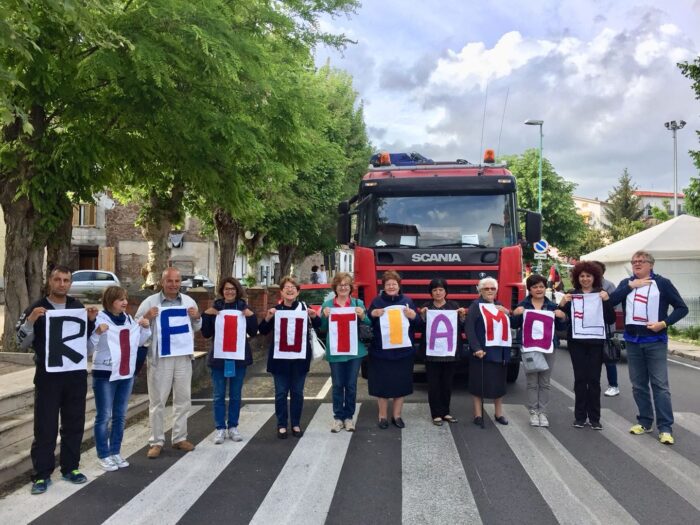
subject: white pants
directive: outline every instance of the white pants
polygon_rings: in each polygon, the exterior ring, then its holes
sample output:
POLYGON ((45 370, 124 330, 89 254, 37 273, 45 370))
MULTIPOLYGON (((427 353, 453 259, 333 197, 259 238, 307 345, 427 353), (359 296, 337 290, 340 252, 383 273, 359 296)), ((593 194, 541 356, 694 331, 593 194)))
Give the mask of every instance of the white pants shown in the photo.
POLYGON ((149 444, 163 446, 165 441, 164 420, 166 404, 172 388, 173 396, 173 425, 171 442, 174 444, 187 439, 187 420, 191 406, 191 389, 192 367, 191 356, 175 356, 148 360, 149 419, 151 431, 149 444))

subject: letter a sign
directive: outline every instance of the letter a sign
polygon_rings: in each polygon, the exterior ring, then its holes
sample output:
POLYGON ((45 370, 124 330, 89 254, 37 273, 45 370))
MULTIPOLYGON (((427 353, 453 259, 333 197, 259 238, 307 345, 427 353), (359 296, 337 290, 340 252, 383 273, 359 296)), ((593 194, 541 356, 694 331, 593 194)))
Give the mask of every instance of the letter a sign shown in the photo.
POLYGON ((426 355, 437 357, 455 357, 458 341, 458 314, 456 310, 432 310, 428 309, 426 316, 426 355))
POLYGON ((246 322, 245 317, 241 311, 233 310, 222 310, 217 316, 215 323, 215 332, 213 357, 223 359, 245 360, 246 329, 246 322))
POLYGON ((85 309, 65 309, 61 310, 47 310, 45 314, 46 320, 45 367, 47 372, 67 372, 87 369, 87 313, 85 309))
POLYGON ((307 355, 307 311, 303 310, 278 310, 275 315, 274 346, 273 359, 305 359, 307 355))
POLYGON ((479 306, 485 328, 485 346, 490 347, 496 346, 498 347, 511 346, 512 342, 509 316, 498 309, 496 305, 488 303, 481 303, 479 306))

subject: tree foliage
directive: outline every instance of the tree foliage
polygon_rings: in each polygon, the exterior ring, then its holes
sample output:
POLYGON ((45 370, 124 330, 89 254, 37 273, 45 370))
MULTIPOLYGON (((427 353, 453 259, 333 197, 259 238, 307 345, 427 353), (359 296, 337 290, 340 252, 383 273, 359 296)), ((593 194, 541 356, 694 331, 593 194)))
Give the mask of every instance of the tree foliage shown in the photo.
POLYGON ((700 218, 700 178, 696 177, 691 177, 690 179, 689 186, 683 189, 686 212, 700 218))
POLYGON ((625 167, 622 174, 618 180, 618 185, 613 188, 608 197, 608 205, 605 209, 604 213, 608 224, 608 232, 613 242, 620 240, 636 233, 644 229, 645 225, 641 220, 643 213, 641 206, 641 199, 634 194, 637 188, 625 167))
POLYGON ((609 241, 604 232, 589 225, 585 225, 583 233, 577 238, 578 242, 567 249, 564 253, 568 256, 578 259, 582 256, 602 248, 607 245, 609 241))
MULTIPOLYGON (((542 197, 543 237, 552 245, 565 252, 577 246, 584 231, 585 224, 582 217, 577 213, 573 198, 573 192, 576 185, 557 174, 550 162, 544 157, 542 164, 542 197)), ((509 168, 516 178, 518 187, 518 207, 537 211, 538 199, 539 155, 538 149, 529 149, 522 154, 505 157, 509 168)))
MULTIPOLYGON (((687 212, 695 216, 700 216, 700 178, 696 177, 691 177, 689 186, 684 189, 685 201, 685 205, 687 212)), ((692 88, 695 93, 695 98, 700 101, 700 57, 698 57, 692 62, 685 62, 677 64, 682 74, 692 81, 692 88)), ((700 173, 700 150, 691 150, 689 153, 693 159, 695 165, 700 173)), ((700 130, 695 130, 696 135, 700 141, 700 130)))

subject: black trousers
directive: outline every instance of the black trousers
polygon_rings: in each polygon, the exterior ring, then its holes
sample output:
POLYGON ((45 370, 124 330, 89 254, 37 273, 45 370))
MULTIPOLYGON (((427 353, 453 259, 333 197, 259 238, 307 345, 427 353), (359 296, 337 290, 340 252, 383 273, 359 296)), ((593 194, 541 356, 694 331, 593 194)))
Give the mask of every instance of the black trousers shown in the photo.
POLYGON ((450 414, 450 405, 452 390, 452 386, 456 365, 456 361, 426 361, 426 371, 428 383, 428 393, 430 410, 432 418, 443 417, 450 414))
POLYGON ((568 345, 573 367, 574 377, 575 409, 575 419, 581 421, 600 422, 600 399, 601 393, 600 380, 602 368, 602 353, 603 343, 594 343, 569 340, 568 345))
POLYGON ((87 386, 87 371, 79 371, 60 373, 48 373, 38 369, 34 378, 35 389, 34 396, 34 438, 31 448, 31 455, 33 467, 32 481, 49 478, 55 467, 55 451, 57 438, 59 431, 59 416, 61 441, 60 452, 60 466, 62 474, 66 474, 78 468, 80 459, 80 449, 84 432, 87 386))

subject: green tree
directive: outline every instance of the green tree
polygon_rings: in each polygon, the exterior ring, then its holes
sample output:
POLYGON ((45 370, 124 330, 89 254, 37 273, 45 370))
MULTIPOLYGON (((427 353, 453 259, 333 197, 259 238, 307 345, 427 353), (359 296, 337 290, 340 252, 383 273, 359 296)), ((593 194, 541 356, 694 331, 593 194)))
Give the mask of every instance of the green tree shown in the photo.
POLYGON ((663 208, 656 206, 651 207, 651 214, 655 220, 659 223, 665 222, 671 218, 671 214, 667 211, 669 207, 669 201, 667 200, 662 201, 663 208))
POLYGON ((685 198, 684 197, 686 212, 700 218, 700 178, 696 177, 691 177, 689 185, 683 190, 685 198))
POLYGON ((597 250, 607 245, 609 241, 602 231, 587 225, 584 228, 583 234, 578 237, 578 243, 572 246, 564 252, 566 255, 578 259, 582 256, 597 250))
POLYGON ((641 206, 641 200, 634 193, 637 189, 630 176, 626 168, 618 180, 618 185, 613 188, 608 197, 608 205, 604 211, 608 226, 608 232, 613 242, 620 240, 636 233, 644 229, 645 225, 641 220, 643 213, 641 206))
MULTIPOLYGON (((557 174, 550 162, 544 157, 542 165, 542 197, 543 237, 552 245, 566 253, 580 243, 580 239, 584 232, 585 225, 582 217, 577 213, 573 198, 573 192, 576 185, 557 174)), ((539 153, 538 149, 529 149, 522 154, 504 157, 510 170, 516 177, 518 188, 518 207, 537 211, 538 199, 538 171, 539 153)))
MULTIPOLYGON (((684 189, 685 199, 685 206, 688 213, 700 217, 700 178, 696 177, 691 177, 689 187, 684 189)), ((695 93, 695 98, 700 101, 700 55, 692 62, 683 62, 678 64, 682 74, 692 81, 691 87, 695 93)), ((700 150, 690 150, 689 153, 693 159, 696 169, 700 170, 700 150)), ((696 130, 696 135, 700 141, 700 131, 696 130)))

